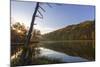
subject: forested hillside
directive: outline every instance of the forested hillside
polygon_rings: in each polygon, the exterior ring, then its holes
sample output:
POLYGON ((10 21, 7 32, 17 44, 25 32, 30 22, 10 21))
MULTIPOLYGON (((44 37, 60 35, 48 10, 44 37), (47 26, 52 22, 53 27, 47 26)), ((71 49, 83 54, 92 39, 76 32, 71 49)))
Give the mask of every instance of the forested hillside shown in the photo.
POLYGON ((94 40, 95 38, 95 21, 94 20, 92 21, 88 21, 80 22, 79 24, 75 24, 67 26, 61 29, 59 29, 57 30, 43 35, 43 39, 46 40, 94 40))

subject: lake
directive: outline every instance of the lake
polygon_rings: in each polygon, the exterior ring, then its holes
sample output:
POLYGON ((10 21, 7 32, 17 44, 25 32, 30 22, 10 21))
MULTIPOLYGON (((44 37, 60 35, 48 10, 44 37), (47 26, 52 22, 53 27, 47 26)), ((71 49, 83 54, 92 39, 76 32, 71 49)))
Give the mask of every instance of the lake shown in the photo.
MULTIPOLYGON (((38 48, 40 52, 39 53, 38 58, 40 58, 44 57, 50 60, 55 60, 59 61, 63 63, 76 62, 81 62, 94 61, 95 59, 95 42, 91 40, 87 40, 89 41, 41 41, 40 43, 36 43, 39 45, 38 48)), ((23 49, 21 49, 21 50, 12 56, 11 57, 11 61, 15 59, 17 59, 17 56, 18 58, 20 54, 21 55, 23 49)), ((33 44, 31 45, 36 45, 34 44, 33 44)))
POLYGON ((53 60, 58 60, 62 62, 83 62, 84 61, 85 62, 89 60, 79 57, 70 56, 64 53, 56 51, 49 49, 41 47, 40 48, 40 57, 43 57, 48 58, 52 60, 55 59, 53 60))
MULTIPOLYGON (((94 61, 95 59, 95 42, 92 40, 74 40, 72 41, 44 41, 40 42, 41 47, 44 47, 50 50, 56 51, 61 53, 62 54, 63 53, 67 55, 75 57, 79 57, 87 59, 90 61, 94 61)), ((49 54, 49 51, 48 52, 49 54)))

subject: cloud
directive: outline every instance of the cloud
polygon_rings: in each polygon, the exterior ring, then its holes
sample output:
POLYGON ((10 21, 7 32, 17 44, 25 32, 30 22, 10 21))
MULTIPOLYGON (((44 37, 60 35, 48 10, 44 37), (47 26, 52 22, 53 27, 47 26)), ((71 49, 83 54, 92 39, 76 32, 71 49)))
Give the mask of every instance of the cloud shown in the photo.
POLYGON ((55 30, 54 28, 46 27, 41 26, 37 25, 33 27, 36 27, 34 28, 40 30, 41 32, 41 34, 43 34, 51 32, 55 30))

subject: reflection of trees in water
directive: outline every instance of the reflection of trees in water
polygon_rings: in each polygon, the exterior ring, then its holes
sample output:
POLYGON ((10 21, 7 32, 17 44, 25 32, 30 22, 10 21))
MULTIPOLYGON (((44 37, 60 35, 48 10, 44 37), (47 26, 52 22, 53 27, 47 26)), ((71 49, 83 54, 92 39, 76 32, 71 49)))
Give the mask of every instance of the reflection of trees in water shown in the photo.
MULTIPOLYGON (((36 60, 40 53, 39 44, 37 43, 32 43, 34 44, 30 44, 28 48, 27 46, 28 50, 27 50, 22 47, 23 46, 18 47, 22 49, 21 50, 25 49, 23 50, 25 51, 22 51, 22 52, 21 55, 20 54, 17 58, 16 56, 14 60, 11 60, 12 67, 13 66, 26 65, 35 64, 36 62, 36 60), (27 58, 28 58, 28 59, 27 60, 27 58)), ((16 50, 16 52, 14 54, 18 53, 18 50, 16 50)), ((20 50, 19 50, 19 51, 20 51, 20 50)))
POLYGON ((79 42, 81 41, 77 42, 79 41, 75 42, 71 41, 73 42, 57 42, 47 43, 43 43, 43 45, 42 46, 53 50, 65 53, 72 56, 78 56, 91 60, 95 60, 95 46, 94 48, 95 42, 93 41, 85 41, 81 42, 83 41, 79 42), (52 45, 52 46, 51 47, 51 45, 52 45))
POLYGON ((20 61, 21 59, 21 62, 22 60, 21 65, 29 65, 34 63, 34 59, 36 59, 39 54, 40 50, 39 52, 38 46, 39 47, 37 43, 32 43, 34 44, 30 44, 29 48, 28 46, 26 50, 26 48, 23 48, 24 51, 22 53, 20 61))

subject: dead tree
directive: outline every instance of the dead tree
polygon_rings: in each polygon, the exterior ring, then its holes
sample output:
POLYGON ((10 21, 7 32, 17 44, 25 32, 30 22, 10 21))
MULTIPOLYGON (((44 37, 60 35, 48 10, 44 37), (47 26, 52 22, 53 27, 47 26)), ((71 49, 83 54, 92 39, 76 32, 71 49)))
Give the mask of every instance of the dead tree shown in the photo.
POLYGON ((45 11, 39 4, 41 3, 37 2, 36 5, 32 18, 32 19, 28 33, 26 37, 26 38, 23 49, 23 54, 22 59, 23 57, 23 63, 21 64, 27 64, 25 65, 33 63, 32 62, 32 51, 29 46, 31 37, 32 36, 32 32, 35 24, 34 21, 35 23, 35 18, 37 17, 43 19, 43 15, 42 14, 39 10, 39 7, 42 11, 46 12, 45 11), (37 15, 38 12, 39 15, 37 15))

